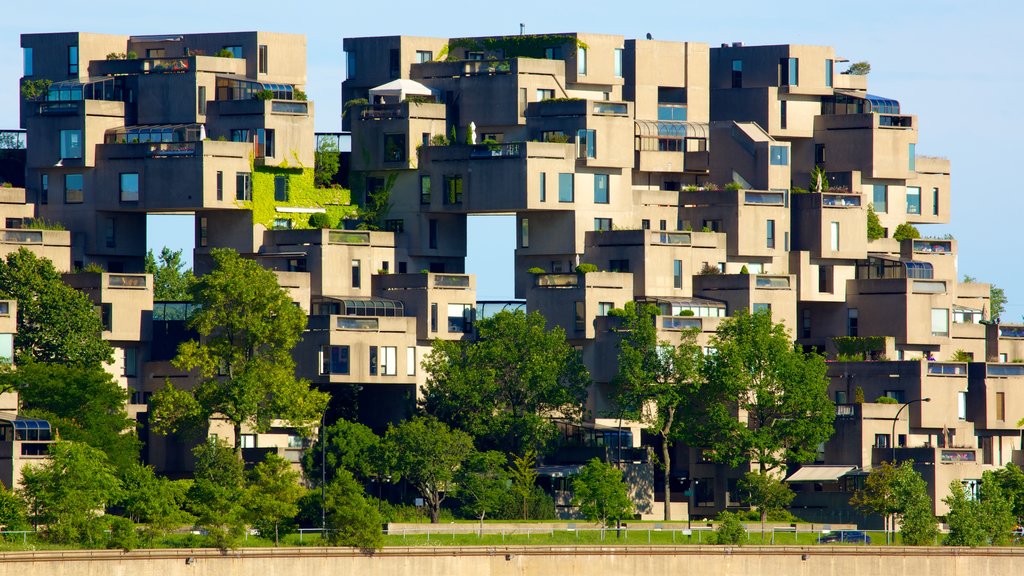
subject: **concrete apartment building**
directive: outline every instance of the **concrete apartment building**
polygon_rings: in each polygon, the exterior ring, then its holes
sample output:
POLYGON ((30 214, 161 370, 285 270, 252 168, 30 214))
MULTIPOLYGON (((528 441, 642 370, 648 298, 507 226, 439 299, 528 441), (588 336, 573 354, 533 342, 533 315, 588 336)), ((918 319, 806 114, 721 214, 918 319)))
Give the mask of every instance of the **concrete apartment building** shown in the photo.
MULTIPOLYGON (((853 486, 883 460, 913 458, 931 486, 938 512, 950 478, 977 481, 985 469, 1023 460, 1019 435, 1014 360, 1024 357, 1024 327, 988 324, 988 285, 959 282, 955 239, 866 240, 869 205, 890 234, 899 225, 949 222, 949 161, 916 156, 918 119, 893 100, 867 94, 867 77, 839 73, 841 60, 829 46, 720 46, 581 33, 478 38, 346 37, 343 128, 351 131, 350 192, 313 185, 313 103, 305 100, 305 39, 291 34, 240 33, 117 37, 82 33, 24 35, 25 83, 52 81, 22 102, 21 119, 28 136, 23 187, 0 192, 0 209, 11 212, 0 235, 0 247, 28 245, 67 272, 95 263, 106 272, 68 275, 68 282, 90 296, 104 316, 107 338, 119 350, 112 371, 132 394, 131 410, 145 426, 147 398, 168 380, 186 388, 193 380, 170 365, 178 342, 188 337, 189 304, 153 302, 151 277, 142 274, 146 213, 194 213, 196 272, 207 271, 211 247, 232 247, 270 269, 311 319, 295 355, 300 376, 333 393, 333 412, 349 410, 377 430, 412 413, 426 376, 420 365, 434 338, 471 339, 475 320, 487 313, 465 268, 468 214, 514 214, 516 223, 514 296, 564 330, 593 375, 587 426, 598 432, 630 428, 634 447, 642 445, 639 425, 617 421, 609 393, 616 370, 617 321, 607 313, 633 300, 657 304, 659 338, 672 343, 691 328, 708 353, 719 323, 738 310, 770 310, 799 344, 838 354, 837 336, 874 341, 873 361, 830 364, 831 394, 837 406, 837 436, 820 450, 817 464, 832 466, 831 479, 806 467, 800 498, 808 507, 853 486), (308 217, 319 211, 336 221, 354 216, 354 206, 385 193, 390 207, 379 231, 309 229, 308 217), (25 229, 32 216, 62 222, 69 232, 25 229), (951 362, 957 350, 970 354, 974 362, 951 362), (874 403, 880 395, 893 398, 910 406, 874 403), (810 182, 815 167, 825 170, 824 182, 810 182), (596 265, 598 273, 576 273, 582 263, 596 265), (857 386, 868 402, 853 403, 857 386)), ((706 461, 698 448, 679 447, 673 466, 675 516, 706 515, 737 504, 736 481, 744 472, 706 461)), ((147 460, 168 473, 190 467, 185 439, 151 436, 147 428, 147 460)), ((273 449, 296 462, 304 441, 280 426, 265 435, 242 433, 247 458, 273 449)), ((211 433, 230 437, 230 429, 214 424, 211 433)), ((642 464, 644 451, 627 451, 642 464)))

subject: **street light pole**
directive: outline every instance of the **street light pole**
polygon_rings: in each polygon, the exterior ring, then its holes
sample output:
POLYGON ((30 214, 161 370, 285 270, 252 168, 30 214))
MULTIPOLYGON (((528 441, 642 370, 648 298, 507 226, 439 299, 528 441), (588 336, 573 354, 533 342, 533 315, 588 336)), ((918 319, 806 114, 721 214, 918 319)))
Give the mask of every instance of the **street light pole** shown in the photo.
MULTIPOLYGON (((895 430, 898 419, 903 410, 912 404, 920 402, 931 402, 931 397, 927 397, 909 401, 903 404, 897 412, 893 420, 892 433, 890 438, 892 453, 892 463, 894 467, 896 464, 896 441, 895 430)), ((909 417, 908 418, 908 440, 910 432, 909 417)))

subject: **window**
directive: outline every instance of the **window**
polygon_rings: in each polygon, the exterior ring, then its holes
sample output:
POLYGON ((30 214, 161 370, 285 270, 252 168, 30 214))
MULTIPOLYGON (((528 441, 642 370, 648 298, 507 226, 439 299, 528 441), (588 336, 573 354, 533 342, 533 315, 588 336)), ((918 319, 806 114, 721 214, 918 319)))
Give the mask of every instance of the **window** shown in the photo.
POLYGON ((430 219, 428 225, 428 245, 430 249, 437 249, 438 245, 437 238, 437 219, 430 219))
POLYGON ((387 162, 401 162, 406 160, 406 134, 385 134, 384 139, 384 160, 387 162))
POLYGON ((967 420, 967 391, 960 391, 957 393, 958 399, 958 420, 967 420))
POLYGON ((79 71, 79 63, 78 45, 68 46, 68 75, 76 75, 79 71))
POLYGON ((933 186, 932 193, 932 212, 934 216, 939 216, 939 188, 933 186))
POLYGON ((766 222, 766 247, 770 249, 775 249, 775 220, 769 218, 766 222))
POLYGON ((438 303, 431 303, 430 310, 430 318, 431 332, 435 334, 438 330, 438 303))
POLYGON ((241 434, 239 444, 240 448, 256 448, 256 439, 255 435, 251 434, 241 434))
POLYGON ((549 47, 545 49, 545 58, 550 60, 555 59, 561 60, 563 58, 562 49, 561 47, 549 47))
POLYGON ((48 174, 42 174, 40 178, 41 193, 40 196, 40 204, 48 204, 48 174))
POLYGON ((826 163, 825 144, 815 144, 815 163, 819 165, 826 163))
POLYGON ((680 289, 683 287, 682 266, 682 260, 673 260, 673 287, 676 289, 680 289))
POLYGON ((236 200, 251 201, 252 199, 252 190, 251 173, 239 172, 236 175, 236 200))
POLYGON ((555 98, 555 93, 554 89, 536 89, 536 98, 537 102, 555 98))
POLYGON ((577 71, 579 75, 587 75, 587 52, 586 48, 578 47, 577 50, 577 71))
POLYGON ((623 78, 623 58, 624 50, 621 48, 615 48, 614 51, 614 76, 617 78, 623 78))
POLYGON ((798 58, 783 58, 780 62, 780 86, 798 86, 798 58))
POLYGON ((139 201, 139 173, 120 173, 120 202, 135 202, 139 201))
POLYGON ((287 175, 276 175, 274 178, 274 198, 275 202, 289 202, 289 181, 287 175))
POLYGON ((742 60, 732 60, 731 88, 742 88, 742 81, 743 65, 742 60))
POLYGON ((788 119, 788 112, 787 101, 781 99, 780 104, 780 129, 784 130, 787 129, 788 119))
POLYGON ((443 198, 443 204, 448 205, 457 205, 462 203, 463 187, 463 181, 461 176, 447 176, 444 178, 445 192, 443 198))
POLYGON ((480 51, 471 51, 467 53, 467 59, 469 60, 480 61, 484 59, 484 52, 480 51))
POLYGON ((843 390, 835 391, 835 404, 846 404, 848 401, 847 393, 843 390))
POLYGON ((60 130, 61 142, 61 159, 81 159, 83 150, 82 135, 81 130, 60 130))
POLYGON ((23 49, 23 76, 29 77, 33 75, 33 50, 30 46, 23 49))
POLYGON ((268 45, 258 45, 258 72, 262 74, 268 74, 268 45))
POLYGON ((908 161, 908 170, 912 172, 916 171, 916 144, 911 142, 908 146, 909 150, 908 151, 909 160, 908 161))
POLYGON ((785 146, 774 146, 770 146, 770 164, 778 166, 788 166, 788 157, 789 149, 785 146))
MULTIPOLYGON (((687 106, 680 104, 668 104, 658 103, 658 121, 687 121, 687 106)), ((659 125, 659 134, 664 134, 676 130, 680 135, 683 131, 667 125, 659 125)))
POLYGON ((890 440, 890 434, 875 434, 875 439, 874 448, 890 448, 889 442, 890 440))
POLYGON ((378 346, 369 346, 369 375, 377 375, 378 371, 378 346))
POLYGON ((448 304, 447 309, 448 333, 467 333, 471 331, 472 327, 472 306, 469 304, 448 304))
POLYGON ((651 223, 649 219, 642 219, 642 229, 645 230, 650 230, 651 226, 651 223))
POLYGON ((335 374, 346 375, 350 374, 350 347, 346 345, 344 346, 335 346, 323 346, 321 354, 321 359, 322 363, 321 374, 335 374))
POLYGON ((137 377, 137 365, 138 349, 134 347, 124 347, 123 375, 126 377, 137 377))
POLYGON ((609 261, 609 272, 630 272, 629 260, 627 259, 617 259, 609 261))
POLYGON ((594 179, 594 202, 600 204, 609 204, 609 175, 605 174, 595 174, 594 179))
POLYGON ((219 202, 223 200, 223 171, 216 171, 216 198, 219 202))
POLYGON ((65 204, 82 203, 84 200, 84 193, 83 191, 84 183, 82 174, 65 174, 65 204))
POLYGON ((200 115, 205 115, 207 112, 206 86, 199 86, 197 94, 197 110, 200 115))
POLYGON ((834 64, 832 59, 825 59, 825 87, 833 87, 833 82, 834 64))
POLYGON ((256 157, 260 158, 273 157, 275 156, 275 131, 272 129, 267 129, 260 128, 256 130, 257 141, 256 142, 256 157))
POLYGON ((948 336, 949 332, 949 313, 948 309, 940 308, 933 308, 931 311, 931 330, 933 336, 948 336))
POLYGON ((887 185, 874 184, 873 189, 873 203, 872 205, 875 212, 882 213, 887 213, 887 185))
POLYGON ((353 259, 351 262, 351 284, 352 288, 361 288, 361 261, 357 259, 353 259))
POLYGON ((431 180, 430 176, 420 176, 420 204, 430 204, 431 200, 431 180))
POLYGON ((166 52, 164 48, 151 48, 146 50, 146 58, 164 58, 166 54, 164 53, 166 52))
POLYGON ((921 191, 920 187, 908 187, 906 189, 906 214, 921 214, 921 191))
POLYGON ((581 301, 576 301, 574 304, 574 327, 576 331, 581 331, 585 330, 585 302, 581 301))
POLYGON ((356 60, 355 53, 351 51, 345 51, 346 61, 346 79, 351 79, 355 78, 356 72, 356 60))
POLYGON ((406 360, 407 368, 407 376, 415 376, 417 367, 416 351, 416 347, 412 346, 407 347, 407 356, 406 360))
POLYGON ((659 223, 659 230, 663 231, 667 230, 667 220, 660 220, 659 223))
POLYGON ((801 323, 802 333, 802 338, 811 338, 811 327, 812 323, 811 310, 809 309, 802 309, 802 319, 801 323))
POLYGON ((538 174, 540 179, 539 184, 539 196, 540 202, 546 202, 546 172, 542 172, 538 174))
POLYGON ((105 246, 108 248, 112 248, 116 247, 116 220, 112 217, 104 217, 104 236, 105 246))
POLYGON ((612 218, 594 218, 594 231, 608 231, 612 230, 612 218))
POLYGON ((416 51, 416 63, 422 63, 429 62, 433 60, 433 51, 416 51))
POLYGON ((847 331, 847 335, 852 337, 858 336, 858 309, 854 308, 848 309, 847 331))
POLYGON ((611 302, 598 302, 598 316, 608 316, 609 312, 615 305, 611 302))
POLYGON ((559 173, 559 202, 574 202, 574 173, 559 173))
POLYGON ((526 217, 521 220, 521 248, 529 248, 529 221, 526 217))
POLYGON ((1005 420, 1005 392, 996 392, 995 403, 995 412, 996 420, 1002 421, 1005 420))
POLYGON ((384 231, 390 231, 396 233, 400 233, 404 232, 404 219, 386 219, 384 222, 384 231))
MULTIPOLYGON (((386 376, 395 376, 397 373, 397 347, 391 346, 380 347, 380 374, 386 376)), ((375 347, 371 347, 371 352, 375 347)), ((372 364, 370 369, 373 369, 372 364)))
POLYGON ((208 244, 208 217, 200 217, 199 236, 199 241, 198 243, 200 247, 206 247, 208 244))
POLYGON ((770 313, 771 309, 771 303, 753 303, 752 308, 752 312, 755 314, 762 312, 770 313))
POLYGON ((273 218, 272 229, 280 230, 283 229, 292 229, 293 225, 293 220, 288 218, 273 218))
POLYGON ((831 221, 830 224, 830 249, 835 252, 838 252, 840 249, 840 223, 837 221, 831 221))
POLYGON ((596 130, 590 129, 579 129, 577 132, 577 158, 596 158, 596 130))

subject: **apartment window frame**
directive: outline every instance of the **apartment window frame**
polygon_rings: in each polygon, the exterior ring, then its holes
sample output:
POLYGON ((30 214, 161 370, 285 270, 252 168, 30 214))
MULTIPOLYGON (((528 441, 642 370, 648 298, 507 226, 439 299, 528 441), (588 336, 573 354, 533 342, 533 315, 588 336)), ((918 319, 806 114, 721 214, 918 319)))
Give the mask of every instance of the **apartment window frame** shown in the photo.
POLYGON ((938 187, 932 187, 932 216, 939 216, 939 210, 940 196, 938 187))
POLYGON ((948 337, 950 320, 949 309, 943 308, 931 308, 931 335, 934 337, 948 337))
POLYGON ((448 175, 443 177, 444 186, 443 205, 461 205, 464 192, 464 185, 462 175, 448 175))
POLYGON ((799 86, 799 58, 788 57, 780 60, 780 86, 799 86))
POLYGON ((624 76, 623 72, 624 52, 624 48, 614 48, 613 73, 614 77, 619 78, 623 78, 624 76))
POLYGON ((906 213, 909 215, 921 215, 921 188, 917 186, 906 186, 906 213))
POLYGON ((785 130, 787 129, 788 121, 788 106, 786 100, 780 100, 780 129, 785 130))
POLYGON ((602 217, 594 217, 594 230, 603 232, 612 230, 613 222, 612 218, 602 217))
POLYGON ((361 259, 351 259, 351 286, 353 289, 357 289, 361 288, 361 259))
POLYGON ((116 231, 116 218, 111 216, 107 216, 103 218, 104 244, 106 248, 116 248, 117 244, 116 239, 117 236, 116 231))
POLYGON ((585 76, 587 73, 588 64, 587 59, 587 49, 581 46, 577 46, 577 54, 576 58, 577 62, 577 74, 585 76))
POLYGON ((430 304, 430 333, 438 333, 438 305, 436 302, 430 304))
POLYGON ((546 172, 539 172, 539 202, 546 202, 546 172))
POLYGON ((438 236, 437 231, 438 219, 428 219, 428 245, 429 249, 438 249, 438 236))
POLYGON ((431 202, 431 177, 428 175, 420 175, 420 205, 429 205, 431 202))
POLYGON ((274 175, 274 202, 290 202, 290 181, 288 175, 274 175))
POLYGON ((138 348, 133 346, 128 346, 122 349, 123 355, 122 376, 130 378, 138 377, 138 348))
POLYGON ((522 248, 529 248, 529 218, 522 218, 520 222, 520 244, 522 248))
POLYGON ((424 63, 433 61, 433 51, 425 50, 416 50, 415 54, 417 63, 424 63))
POLYGON ((908 143, 908 170, 911 172, 916 172, 916 143, 908 143))
POLYGON ((238 59, 243 59, 243 47, 240 45, 232 45, 230 46, 223 46, 223 50, 227 51, 231 53, 233 58, 238 59))
POLYGON ((79 49, 78 45, 71 45, 67 47, 68 63, 68 75, 77 75, 79 72, 79 49))
POLYGON ((789 166, 789 146, 774 145, 770 145, 769 148, 770 164, 773 166, 789 166))
POLYGON ((397 376, 397 346, 383 346, 377 347, 375 346, 370 349, 379 348, 378 354, 379 368, 377 375, 384 376, 397 376))
POLYGON ((733 59, 731 65, 731 88, 742 88, 743 62, 741 59, 733 59))
POLYGON ((766 248, 770 249, 774 249, 776 246, 776 221, 773 219, 766 219, 766 248))
POLYGON ((610 183, 610 176, 607 174, 594 174, 594 204, 610 204, 610 193, 609 189, 610 183))
POLYGON ((405 162, 407 159, 407 141, 405 133, 385 133, 383 138, 384 152, 384 162, 405 162))
POLYGON ((682 266, 683 262, 679 259, 673 259, 673 289, 683 289, 683 271, 682 266))
POLYGON ((346 59, 346 79, 351 79, 355 78, 357 66, 356 63, 356 55, 354 51, 345 51, 346 59))
POLYGON ((539 102, 555 98, 555 89, 538 88, 536 91, 536 101, 539 102))
POLYGON ((351 347, 348 345, 324 345, 321 349, 321 375, 350 375, 351 371, 351 347))
POLYGON ((80 173, 71 173, 65 174, 64 181, 64 204, 80 204, 84 202, 84 175, 80 173))
POLYGON ((40 174, 40 204, 44 205, 48 205, 49 179, 49 174, 40 174))
POLYGON ((62 160, 75 159, 82 159, 84 150, 83 130, 77 129, 71 129, 69 130, 60 130, 60 152, 62 160))
POLYGON ((849 308, 847 316, 847 336, 855 337, 858 336, 859 328, 859 312, 857 308, 849 308))
POLYGON ((23 47, 23 76, 28 77, 32 76, 34 71, 33 52, 33 47, 23 47))
POLYGON ((406 376, 415 376, 417 371, 417 361, 416 346, 407 346, 406 363, 406 376))
POLYGON ((558 194, 560 203, 570 203, 574 202, 574 173, 570 172, 571 173, 559 173, 559 185, 558 194))
POLYGON ((472 330, 473 312, 473 308, 472 304, 458 303, 449 303, 447 306, 447 333, 452 334, 458 333, 461 334, 470 333, 472 330))
POLYGON ((614 307, 614 302, 598 302, 598 311, 597 316, 608 316, 610 312, 614 307))
POLYGON ((138 172, 123 172, 119 174, 119 198, 120 202, 140 202, 140 176, 138 172))
POLYGON ((264 44, 260 44, 258 47, 258 73, 263 74, 268 74, 268 53, 269 52, 268 45, 264 44))
POLYGON ((576 141, 577 147, 577 158, 582 159, 592 159, 596 158, 596 129, 584 129, 577 129, 576 141))
POLYGON ((1005 392, 995 392, 995 417, 997 421, 1005 421, 1005 392))
POLYGON ((223 171, 216 171, 216 197, 217 201, 223 201, 224 182, 223 175, 223 171))
POLYGON ((877 213, 888 213, 888 185, 884 184, 874 184, 872 190, 872 208, 877 213))
POLYGON ((207 114, 206 86, 198 86, 197 93, 197 108, 198 114, 203 115, 207 114))
POLYGON ((199 235, 198 244, 201 247, 208 247, 208 218, 204 216, 200 217, 198 235, 199 235))
POLYGON ((252 174, 249 172, 236 172, 236 200, 243 201, 252 201, 252 174))
POLYGON ((585 330, 585 301, 574 301, 574 328, 576 332, 581 332, 585 330))
POLYGON ((831 88, 834 84, 834 63, 833 59, 825 59, 825 86, 831 88))
POLYGON ((836 252, 840 251, 840 221, 830 221, 830 247, 831 251, 836 252))

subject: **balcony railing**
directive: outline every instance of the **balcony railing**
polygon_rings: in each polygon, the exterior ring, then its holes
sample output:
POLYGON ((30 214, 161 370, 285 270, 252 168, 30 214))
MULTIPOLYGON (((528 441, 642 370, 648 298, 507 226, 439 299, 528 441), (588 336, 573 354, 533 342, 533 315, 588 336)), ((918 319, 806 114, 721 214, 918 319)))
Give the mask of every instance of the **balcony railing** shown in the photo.
POLYGON ((756 278, 755 284, 757 288, 784 289, 790 289, 790 278, 787 276, 768 276, 758 275, 756 278))
POLYGON ((1001 377, 1024 376, 1024 364, 987 364, 986 375, 990 377, 1001 377))
POLYGON ((272 113, 280 113, 291 114, 308 115, 308 103, 303 101, 275 100, 271 102, 271 109, 272 113))
POLYGON ((379 320, 375 318, 343 317, 338 317, 336 320, 336 328, 339 330, 368 330, 375 331, 379 330, 379 320))
POLYGON ((369 233, 367 232, 339 231, 333 230, 328 232, 328 240, 329 244, 344 244, 367 245, 370 243, 369 233))
POLYGON ((8 243, 31 244, 41 244, 43 241, 43 231, 37 231, 9 230, 4 230, 1 237, 3 242, 8 243))
POLYGON ((108 277, 108 287, 115 288, 146 288, 147 284, 147 275, 136 275, 110 274, 108 277))
POLYGON ((196 143, 192 142, 162 142, 160 143, 151 143, 147 144, 147 154, 151 157, 155 158, 174 157, 194 157, 196 152, 196 143))
POLYGON ((434 287, 451 288, 469 288, 470 284, 470 277, 466 275, 436 274, 434 277, 434 287))
POLYGON ((942 363, 928 362, 927 374, 932 375, 955 376, 963 376, 967 374, 967 365, 964 363, 942 363))
POLYGON ((702 322, 700 318, 686 317, 664 316, 662 319, 662 329, 669 330, 681 330, 702 329, 702 322))
POLYGON ((400 104, 376 104, 363 107, 360 113, 360 118, 364 120, 376 120, 399 119, 403 119, 408 117, 408 108, 400 104))
POLYGON ((891 115, 883 115, 885 114, 879 116, 879 126, 885 127, 908 128, 913 128, 913 119, 911 116, 891 115))
POLYGON ((689 246, 692 242, 691 234, 683 232, 658 232, 654 241, 660 244, 677 245, 689 246))
POLYGON ((999 337, 1004 338, 1024 338, 1024 326, 1012 325, 1014 326, 999 326, 999 337))
POLYGON ((835 207, 857 207, 861 206, 861 195, 845 194, 822 194, 821 202, 822 206, 835 207))
POLYGON ((783 193, 767 192, 746 192, 745 195, 744 200, 746 204, 769 205, 785 206, 785 196, 783 193))
POLYGON ((913 240, 913 252, 923 253, 952 254, 952 243, 949 241, 925 240, 913 240))
POLYGON ((485 144, 473 145, 470 152, 470 158, 520 158, 523 154, 524 144, 520 142, 510 142, 512 143, 492 144, 485 144))
POLYGON ((576 274, 560 274, 555 273, 551 274, 538 274, 535 283, 536 287, 549 288, 575 288, 579 286, 579 276, 576 274))

